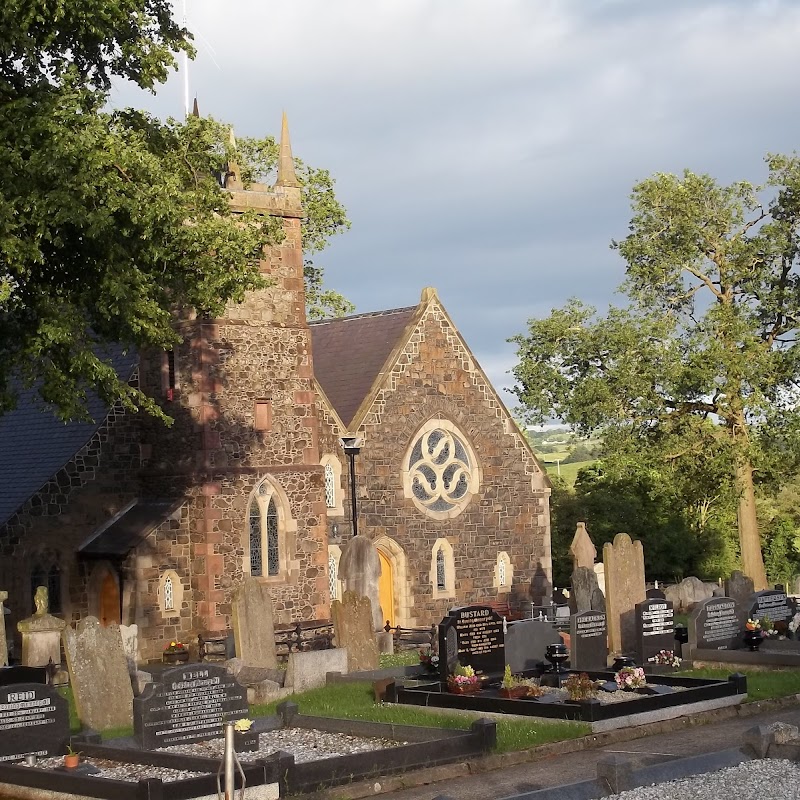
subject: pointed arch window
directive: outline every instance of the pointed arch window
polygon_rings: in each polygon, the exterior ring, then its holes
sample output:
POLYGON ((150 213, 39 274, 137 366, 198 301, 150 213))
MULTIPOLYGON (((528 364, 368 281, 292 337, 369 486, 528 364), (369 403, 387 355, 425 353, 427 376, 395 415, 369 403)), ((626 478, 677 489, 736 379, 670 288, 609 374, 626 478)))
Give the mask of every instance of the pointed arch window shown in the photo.
POLYGON ((335 476, 333 467, 331 463, 325 463, 324 468, 325 496, 327 508, 336 508, 335 480, 335 476))
POLYGON ((328 568, 329 588, 331 600, 339 599, 338 596, 337 586, 338 574, 338 565, 336 559, 333 554, 329 553, 328 568))
POLYGON ((446 582, 446 570, 445 553, 443 547, 438 547, 436 554, 436 577, 437 591, 443 592, 447 589, 446 582))
POLYGON ((163 589, 164 603, 165 610, 174 610, 175 606, 173 581, 171 576, 168 574, 164 581, 163 589))
POLYGON ((288 576, 290 553, 294 551, 294 535, 296 531, 296 522, 290 514, 288 499, 279 485, 270 477, 262 480, 253 492, 247 513, 246 533, 249 548, 245 544, 245 561, 244 568, 251 576, 274 579, 288 576))

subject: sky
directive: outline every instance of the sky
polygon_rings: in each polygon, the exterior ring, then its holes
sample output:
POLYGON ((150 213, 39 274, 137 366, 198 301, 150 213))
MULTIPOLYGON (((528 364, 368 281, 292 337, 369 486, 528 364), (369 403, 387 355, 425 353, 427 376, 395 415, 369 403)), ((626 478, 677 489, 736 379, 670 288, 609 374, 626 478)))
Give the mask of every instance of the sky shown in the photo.
MULTIPOLYGON (((608 245, 627 234, 632 186, 656 172, 703 171, 723 182, 745 179, 758 183, 767 176, 762 158, 769 152, 792 153, 800 140, 800 0, 653 1, 613 0, 186 0, 188 27, 195 33, 198 56, 189 66, 190 97, 198 99, 200 112, 231 123, 239 136, 279 135, 281 112, 288 114, 294 153, 313 166, 330 169, 353 226, 313 260, 325 268, 325 283, 355 303, 357 313, 415 305, 424 287, 433 286, 485 372, 511 409, 517 403, 508 391, 517 354, 508 338, 526 331, 529 318, 542 318, 574 296, 601 309, 623 300, 614 292, 624 278, 624 263, 608 245)), ((178 73, 153 96, 121 84, 114 88, 112 105, 146 108, 160 116, 183 117, 185 79, 178 73)), ((176 17, 183 17, 183 2, 177 0, 176 17)))

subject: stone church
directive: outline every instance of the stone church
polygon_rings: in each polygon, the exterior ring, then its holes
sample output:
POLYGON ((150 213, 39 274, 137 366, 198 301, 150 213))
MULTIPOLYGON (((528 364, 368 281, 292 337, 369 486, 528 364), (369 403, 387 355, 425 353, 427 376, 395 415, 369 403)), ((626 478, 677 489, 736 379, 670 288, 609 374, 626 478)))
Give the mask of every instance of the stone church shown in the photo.
POLYGON ((551 571, 548 479, 432 288, 424 290, 418 305, 308 324, 306 320, 301 242, 302 205, 284 118, 276 185, 242 185, 236 164, 226 184, 234 209, 255 209, 282 219, 285 240, 265 252, 260 267, 272 282, 217 318, 186 318, 177 323, 183 342, 171 352, 113 353, 118 372, 153 397, 174 420, 173 426, 91 401, 92 423, 61 423, 29 393, 23 394, 17 410, 0 418, 0 589, 9 591, 7 629, 10 638, 18 620, 32 613, 35 586, 49 586, 51 612, 73 623, 86 615, 139 626, 142 657, 156 659, 169 639, 192 642, 200 631, 223 631, 231 626, 231 592, 247 576, 256 576, 271 588, 277 623, 330 618, 330 600, 341 593, 338 559, 353 531, 353 501, 358 532, 373 539, 381 560, 380 596, 383 619, 405 627, 432 624, 454 605, 491 600, 521 605, 547 585, 551 571), (350 461, 341 439, 359 439, 360 451, 350 461))

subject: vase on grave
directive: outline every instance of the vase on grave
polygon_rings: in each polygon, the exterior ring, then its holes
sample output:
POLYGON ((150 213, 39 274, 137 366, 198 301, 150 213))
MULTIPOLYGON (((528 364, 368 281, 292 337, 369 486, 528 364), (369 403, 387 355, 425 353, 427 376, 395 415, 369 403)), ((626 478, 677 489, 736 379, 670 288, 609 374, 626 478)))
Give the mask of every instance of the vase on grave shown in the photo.
POLYGON ((758 650, 763 640, 762 630, 748 630, 750 629, 744 631, 743 639, 745 644, 750 651, 758 651, 758 650))
POLYGON ((237 753, 242 752, 256 752, 259 748, 259 735, 255 732, 251 730, 245 731, 238 731, 234 730, 234 748, 237 753))

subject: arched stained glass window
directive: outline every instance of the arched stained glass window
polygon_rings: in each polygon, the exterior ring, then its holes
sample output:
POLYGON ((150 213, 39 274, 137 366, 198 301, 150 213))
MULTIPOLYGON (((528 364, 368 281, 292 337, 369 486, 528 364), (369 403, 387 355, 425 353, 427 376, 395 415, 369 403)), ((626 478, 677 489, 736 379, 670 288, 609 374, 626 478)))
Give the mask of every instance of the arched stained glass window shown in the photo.
POLYGON ((335 475, 333 467, 330 463, 326 463, 324 469, 325 490, 326 508, 336 508, 335 480, 335 475))
POLYGON ((266 521, 267 556, 268 568, 268 575, 273 576, 278 575, 280 570, 278 515, 274 497, 270 497, 267 510, 266 521))
POLYGON ((437 551, 436 556, 436 570, 437 590, 441 591, 445 591, 446 587, 446 580, 445 557, 444 549, 440 547, 437 551))
POLYGON ((250 505, 249 520, 250 556, 250 574, 255 577, 259 577, 263 575, 262 559, 262 547, 261 518, 260 507, 258 501, 254 499, 250 505))
POLYGON ((167 610, 174 610, 175 606, 174 595, 174 589, 171 576, 166 576, 163 587, 164 607, 167 610))
POLYGON ((507 581, 506 562, 502 557, 498 559, 498 581, 501 586, 507 585, 507 581))
POLYGON ((328 567, 329 587, 331 600, 339 599, 337 589, 338 573, 338 567, 336 559, 333 554, 329 554, 328 567))

